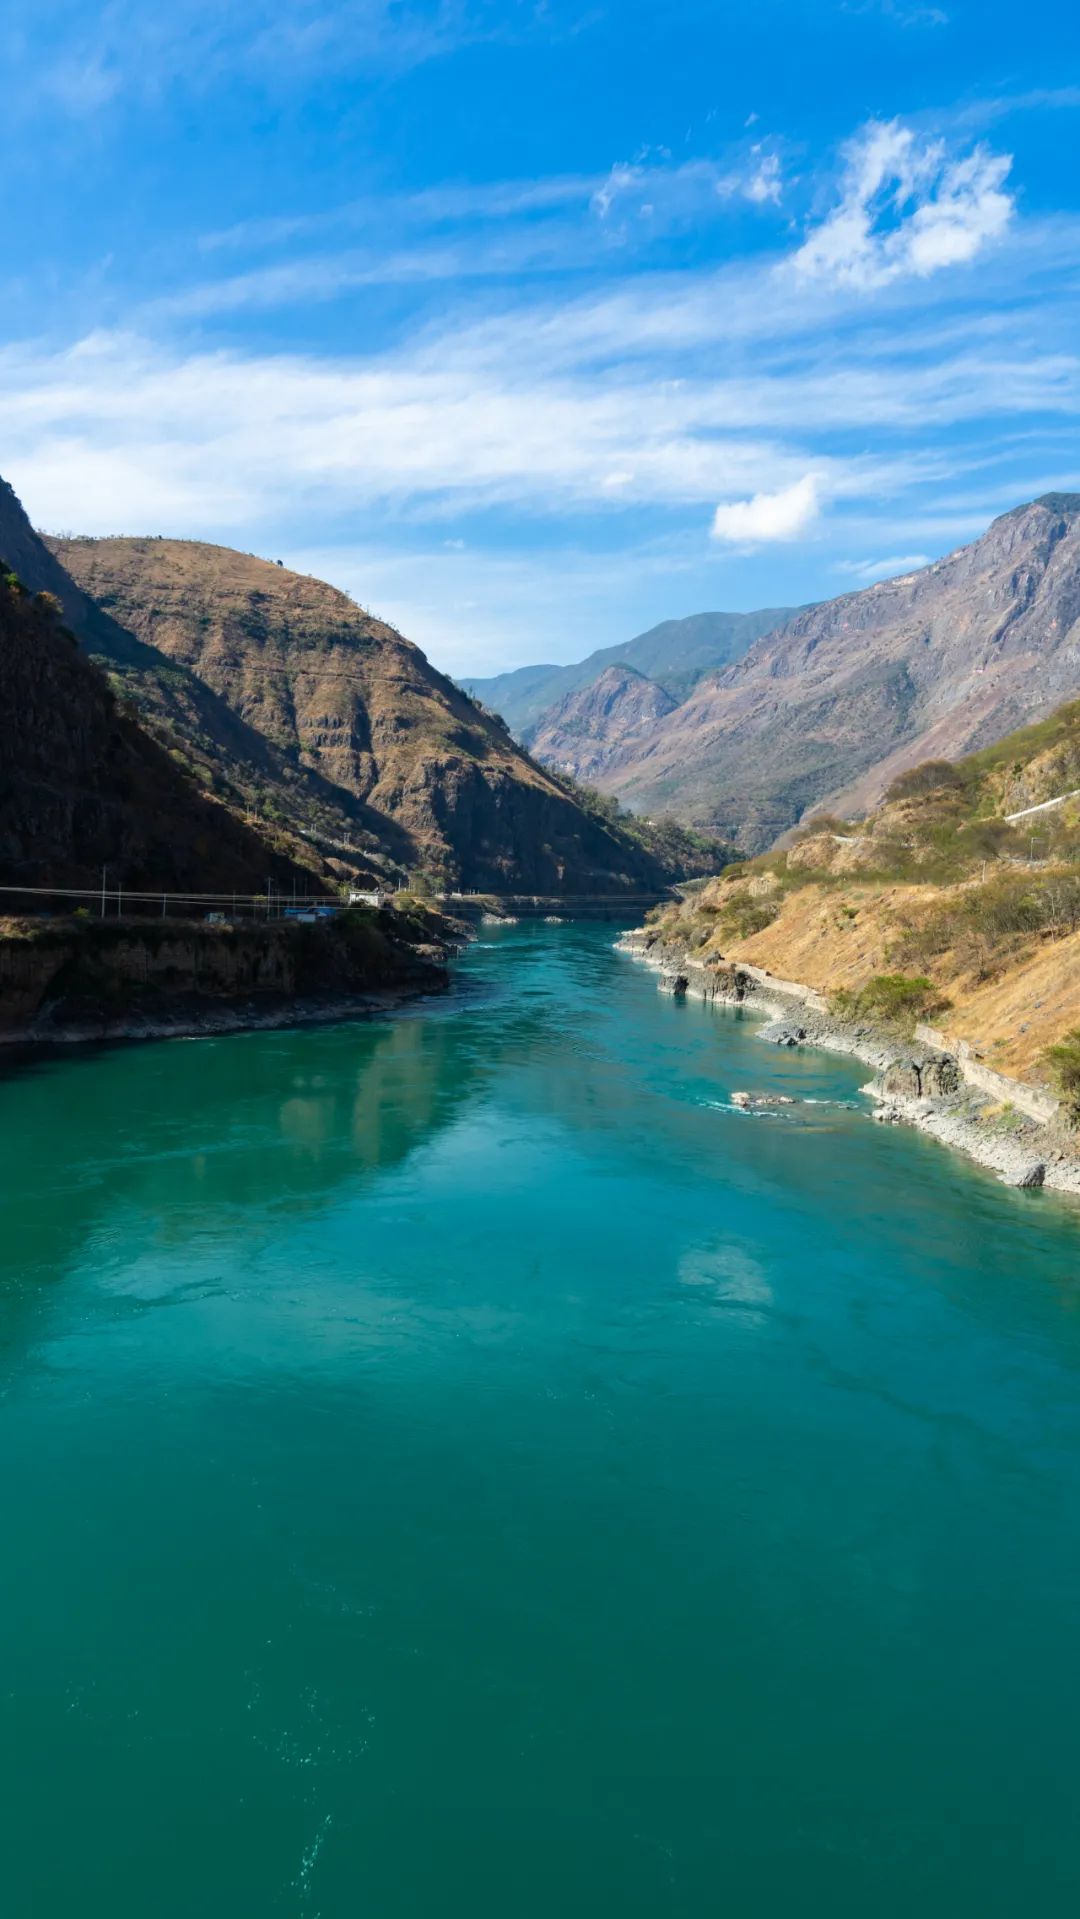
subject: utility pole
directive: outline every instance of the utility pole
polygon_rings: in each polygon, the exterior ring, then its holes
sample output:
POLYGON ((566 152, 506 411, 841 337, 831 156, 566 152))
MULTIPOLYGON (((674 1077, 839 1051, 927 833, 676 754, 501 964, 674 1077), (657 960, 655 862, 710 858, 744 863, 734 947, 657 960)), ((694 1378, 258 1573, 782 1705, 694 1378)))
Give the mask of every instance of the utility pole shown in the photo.
POLYGON ((101 902, 100 916, 104 919, 105 913, 106 885, 107 866, 103 864, 102 873, 101 902))

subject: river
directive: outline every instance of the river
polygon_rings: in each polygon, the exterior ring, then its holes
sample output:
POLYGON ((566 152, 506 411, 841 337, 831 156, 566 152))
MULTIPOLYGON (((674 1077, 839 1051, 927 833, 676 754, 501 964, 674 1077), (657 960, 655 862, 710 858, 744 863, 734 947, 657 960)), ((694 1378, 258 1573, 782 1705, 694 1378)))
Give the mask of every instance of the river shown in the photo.
POLYGON ((1072 1915, 1080 1890, 1075 1754, 1080 1707, 1080 1209, 1050 1195, 1016 1194, 917 1134, 870 1125, 857 1063, 767 1048, 742 1013, 658 996, 653 974, 613 951, 611 926, 525 924, 486 933, 461 962, 452 994, 376 1023, 119 1049, 13 1064, 0 1083, 3 1160, 0 1404, 3 1886, 9 1919, 529 1919, 727 1914, 765 1919, 1072 1915), (729 1108, 733 1088, 787 1090, 801 1104, 758 1117, 729 1108))

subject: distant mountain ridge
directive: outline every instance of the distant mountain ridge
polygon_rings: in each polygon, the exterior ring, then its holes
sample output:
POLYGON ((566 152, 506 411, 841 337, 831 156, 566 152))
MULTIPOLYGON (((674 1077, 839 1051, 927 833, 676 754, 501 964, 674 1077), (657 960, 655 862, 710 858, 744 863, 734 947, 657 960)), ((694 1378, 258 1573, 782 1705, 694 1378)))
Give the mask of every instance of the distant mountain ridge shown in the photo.
POLYGON ((490 678, 464 681, 466 690, 504 718, 514 735, 530 747, 542 721, 566 697, 595 683, 608 666, 627 665, 658 685, 677 703, 685 698, 703 675, 726 666, 741 658, 756 639, 792 616, 792 608, 769 608, 745 613, 707 612, 663 622, 630 640, 597 650, 576 664, 527 666, 490 678))
POLYGON ((870 809, 895 776, 923 759, 960 757, 1045 714, 1080 691, 1080 494, 1053 493, 1001 515, 978 540, 919 570, 808 608, 756 642, 742 660, 705 679, 642 740, 629 740, 615 750, 598 779, 603 788, 641 812, 665 812, 734 836, 744 852, 760 852, 816 806, 850 814, 870 809))

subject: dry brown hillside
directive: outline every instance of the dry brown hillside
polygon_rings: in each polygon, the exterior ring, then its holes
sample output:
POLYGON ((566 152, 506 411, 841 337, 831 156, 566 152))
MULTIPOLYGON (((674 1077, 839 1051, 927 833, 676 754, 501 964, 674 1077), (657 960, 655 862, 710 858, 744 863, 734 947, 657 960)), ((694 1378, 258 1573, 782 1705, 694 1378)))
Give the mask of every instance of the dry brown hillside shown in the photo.
POLYGON ((653 889, 663 878, 655 860, 619 826, 583 811, 558 781, 532 762, 502 725, 434 669, 415 646, 326 583, 227 548, 172 539, 54 539, 49 545, 79 586, 141 648, 137 660, 105 635, 102 654, 162 737, 200 753, 221 781, 262 814, 307 832, 324 852, 427 873, 467 887, 605 893, 653 889))
POLYGON ((977 1047, 989 1063, 1012 1075, 1045 1081, 1054 1077, 1047 1051, 1080 1027, 1080 793, 1080 723, 1080 701, 956 765, 934 760, 896 780, 884 805, 858 825, 822 816, 788 848, 760 857, 695 890, 658 922, 664 939, 706 960, 714 956, 743 960, 844 999, 848 1008, 872 1021, 922 1018, 977 1047))

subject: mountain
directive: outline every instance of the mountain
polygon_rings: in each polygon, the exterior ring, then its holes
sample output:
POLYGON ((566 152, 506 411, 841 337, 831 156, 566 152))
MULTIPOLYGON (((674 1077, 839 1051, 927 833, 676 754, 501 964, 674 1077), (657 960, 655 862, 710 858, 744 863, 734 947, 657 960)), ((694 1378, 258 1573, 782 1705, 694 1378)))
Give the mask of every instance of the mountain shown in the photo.
POLYGON ((467 690, 488 708, 502 715, 515 735, 531 746, 540 718, 569 695, 593 684, 609 666, 624 664, 657 683, 677 702, 685 698, 703 675, 739 660, 756 639, 790 617, 793 609, 778 608, 744 613, 708 612, 664 622, 629 641, 599 649, 578 664, 528 666, 496 677, 466 681, 467 690))
POLYGON ((470 889, 589 893, 656 890, 670 875, 642 844, 612 821, 583 810, 563 785, 520 750, 500 721, 483 712, 401 635, 322 581, 220 546, 158 538, 52 539, 50 550, 98 612, 88 644, 157 737, 230 805, 313 844, 336 871, 416 872, 470 889))
POLYGON ((979 540, 922 569, 804 611, 756 643, 742 661, 705 680, 642 740, 629 739, 604 766, 600 784, 638 811, 665 811, 733 833, 744 852, 765 848, 816 805, 853 812, 870 808, 897 774, 925 759, 953 759, 1047 713, 1080 689, 1080 495, 1050 494, 999 517, 979 540))
POLYGON ((90 618, 81 595, 34 533, 12 491, 0 481, 0 813, 0 884, 84 887, 100 883, 103 861, 110 864, 113 879, 133 888, 149 885, 196 891, 255 890, 271 874, 282 887, 297 879, 310 891, 318 880, 200 791, 114 697, 102 675, 85 656, 68 623, 90 618))
POLYGON ((544 763, 586 782, 595 781, 615 751, 645 738, 658 721, 674 710, 676 702, 664 688, 626 665, 608 666, 592 684, 568 694, 542 716, 531 741, 532 754, 544 763))
MULTIPOLYGON (((650 927, 660 945, 691 953, 701 962, 744 961, 767 969, 775 978, 802 982, 829 996, 835 1011, 860 1022, 903 1028, 909 1041, 915 1018, 930 1019, 988 1065, 1025 1080, 1054 1084, 1071 1061, 1072 1080, 1064 1082, 1080 1124, 1080 705, 1078 701, 958 762, 932 760, 905 771, 890 784, 882 804, 856 826, 834 818, 688 894, 650 927)), ((997 1104, 1003 1131, 1016 1119, 997 1104)))

